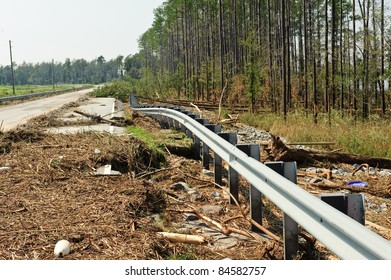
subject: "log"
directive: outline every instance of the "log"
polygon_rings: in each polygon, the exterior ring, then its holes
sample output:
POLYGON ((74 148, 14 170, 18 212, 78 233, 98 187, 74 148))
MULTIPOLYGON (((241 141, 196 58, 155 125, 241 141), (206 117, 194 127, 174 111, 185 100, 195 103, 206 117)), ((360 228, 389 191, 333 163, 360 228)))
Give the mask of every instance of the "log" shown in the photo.
POLYGON ((195 235, 179 234, 175 233, 163 232, 158 232, 158 234, 159 234, 166 238, 170 241, 176 243, 198 244, 206 244, 207 242, 205 238, 206 237, 195 235))
POLYGON ((382 158, 370 157, 361 155, 344 153, 334 152, 328 152, 307 150, 291 148, 287 147, 281 139, 277 136, 271 134, 272 139, 271 144, 269 151, 269 159, 271 158, 276 161, 295 161, 298 163, 302 163, 313 164, 319 162, 341 163, 354 164, 363 164, 365 163, 371 166, 380 168, 391 169, 391 159, 386 158, 382 158))
POLYGON ((327 146, 330 145, 334 145, 337 143, 333 142, 291 142, 286 145, 299 145, 303 146, 312 145, 323 145, 327 146))
POLYGON ((202 111, 200 110, 198 106, 192 103, 189 104, 194 107, 195 107, 195 108, 198 112, 200 114, 200 118, 202 119, 202 115, 203 115, 202 111))
POLYGON ((112 125, 118 126, 120 125, 116 122, 109 120, 106 119, 98 115, 93 115, 85 113, 80 111, 74 110, 75 113, 82 115, 98 122, 103 122, 108 123, 112 125))

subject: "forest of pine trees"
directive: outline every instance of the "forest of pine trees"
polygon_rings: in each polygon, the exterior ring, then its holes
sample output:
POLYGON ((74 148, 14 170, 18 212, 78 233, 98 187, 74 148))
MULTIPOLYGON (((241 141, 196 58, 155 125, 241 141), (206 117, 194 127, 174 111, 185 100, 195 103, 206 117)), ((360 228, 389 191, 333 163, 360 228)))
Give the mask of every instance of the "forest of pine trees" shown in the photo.
POLYGON ((319 112, 330 112, 334 110, 367 118, 370 114, 377 113, 385 114, 390 108, 391 97, 388 86, 391 82, 390 68, 391 62, 391 31, 387 8, 383 0, 182 0, 169 0, 155 10, 154 24, 139 38, 140 56, 143 62, 143 71, 144 79, 149 86, 144 88, 147 94, 171 94, 178 98, 216 101, 224 91, 224 103, 244 103, 254 110, 254 105, 266 107, 285 116, 290 110, 302 109, 316 117, 319 112))
MULTIPOLYGON (((114 79, 119 79, 127 69, 130 71, 131 65, 134 59, 132 55, 125 58, 121 55, 116 58, 107 61, 103 56, 99 56, 98 58, 91 61, 88 61, 84 59, 73 59, 75 60, 66 59, 64 63, 58 62, 53 63, 49 62, 45 62, 33 64, 24 62, 20 64, 13 63, 15 71, 14 76, 16 86, 17 85, 51 85, 54 77, 55 83, 68 84, 98 84, 112 81, 114 79)), ((11 85, 12 83, 12 74, 10 66, 0 66, 0 84, 11 85)))

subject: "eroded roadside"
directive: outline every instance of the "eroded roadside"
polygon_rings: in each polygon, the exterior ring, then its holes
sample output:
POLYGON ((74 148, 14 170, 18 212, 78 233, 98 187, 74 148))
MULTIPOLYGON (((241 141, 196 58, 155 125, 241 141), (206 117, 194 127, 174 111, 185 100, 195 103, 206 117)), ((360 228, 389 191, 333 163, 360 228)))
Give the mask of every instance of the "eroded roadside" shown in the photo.
MULTIPOLYGON (((97 119, 81 118, 78 123, 61 118, 66 114, 75 110, 80 104, 76 103, 50 114, 33 120, 19 130, 0 134, 0 167, 9 167, 1 172, 0 193, 0 259, 54 259, 53 249, 56 242, 61 239, 68 239, 73 247, 66 259, 283 259, 282 244, 277 239, 282 237, 282 213, 265 198, 265 213, 263 225, 271 234, 255 235, 249 231, 250 222, 243 217, 248 217, 248 184, 241 180, 239 205, 230 205, 225 187, 226 180, 221 188, 212 183, 211 173, 203 171, 201 162, 168 152, 161 158, 145 144, 132 135, 116 135, 93 131, 64 134, 47 133, 48 128, 79 125, 86 126, 96 125, 97 119), (162 236, 161 232, 167 232, 201 237, 199 244, 175 243, 162 236), (110 165, 117 173, 110 175, 97 172, 101 166, 110 165)), ((379 185, 371 184, 371 192, 366 194, 373 206, 368 206, 367 217, 370 228, 391 241, 390 198, 376 189, 391 182, 386 178, 384 182, 378 179, 379 185)), ((300 240, 301 252, 297 258, 308 259, 334 259, 333 255, 303 230, 300 240)), ((141 114, 135 114, 125 105, 123 109, 127 117, 124 125, 133 124, 154 132, 165 133, 154 120, 141 114)), ((309 167, 300 167, 299 184, 315 195, 321 192, 328 192, 337 190, 307 183, 306 177, 316 176, 322 178, 321 173, 309 167)), ((339 174, 334 174, 333 183, 339 178, 339 174)), ((320 171, 324 167, 316 166, 320 171)))

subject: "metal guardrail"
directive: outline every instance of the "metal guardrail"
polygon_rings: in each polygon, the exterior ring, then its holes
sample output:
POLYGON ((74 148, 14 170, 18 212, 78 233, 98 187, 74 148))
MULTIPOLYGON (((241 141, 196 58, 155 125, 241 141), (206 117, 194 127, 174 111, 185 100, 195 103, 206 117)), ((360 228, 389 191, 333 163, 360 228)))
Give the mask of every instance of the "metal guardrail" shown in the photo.
POLYGON ((178 123, 189 131, 217 155, 246 180, 256 189, 267 197, 295 222, 301 226, 341 259, 357 260, 362 259, 386 259, 391 260, 391 243, 348 216, 304 190, 291 181, 280 175, 259 161, 252 158, 238 148, 231 144, 196 120, 194 115, 190 116, 182 112, 178 109, 152 106, 140 106, 135 96, 131 95, 130 100, 133 109, 144 113, 162 118, 169 118, 174 127, 178 127, 178 123))
POLYGON ((22 100, 36 97, 49 96, 51 95, 64 93, 74 91, 80 90, 84 88, 85 87, 82 87, 78 88, 72 88, 70 89, 53 91, 36 93, 21 95, 15 95, 3 97, 0 98, 0 103, 9 101, 22 100))

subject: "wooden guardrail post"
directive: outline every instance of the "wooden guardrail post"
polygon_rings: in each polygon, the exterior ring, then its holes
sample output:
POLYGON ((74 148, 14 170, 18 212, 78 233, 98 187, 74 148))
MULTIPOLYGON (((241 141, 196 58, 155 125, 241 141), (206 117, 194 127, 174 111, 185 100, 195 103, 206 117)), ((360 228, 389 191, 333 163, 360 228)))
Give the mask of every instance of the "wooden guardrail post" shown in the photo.
MULTIPOLYGON (((250 185, 250 214, 251 218, 259 224, 262 225, 262 193, 256 188, 252 185, 250 185)), ((238 148, 249 156, 259 161, 261 160, 261 155, 260 157, 261 152, 259 144, 241 144, 236 146, 238 148)), ((255 226, 253 224, 251 230, 255 232, 262 233, 260 232, 262 231, 255 226)))
MULTIPOLYGON (((284 256, 286 260, 290 260, 294 258, 297 254, 298 250, 298 224, 284 212, 283 221, 283 226, 284 248, 284 256)), ((296 184, 297 182, 297 167, 296 162, 266 162, 265 165, 286 178, 296 184)))
MULTIPOLYGON (((239 196, 239 179, 237 171, 233 169, 233 168, 229 166, 228 169, 228 182, 230 194, 237 200, 238 200, 239 196)), ((237 143, 237 134, 235 133, 218 133, 219 136, 230 143, 235 146, 237 143)), ((222 184, 217 182, 218 179, 221 183, 222 181, 222 165, 220 165, 219 175, 215 170, 215 180, 216 183, 221 185, 222 184), (216 177, 217 173, 218 177, 216 177)), ((230 204, 235 204, 234 200, 230 195, 230 204)))

